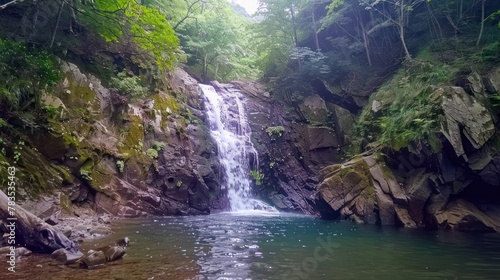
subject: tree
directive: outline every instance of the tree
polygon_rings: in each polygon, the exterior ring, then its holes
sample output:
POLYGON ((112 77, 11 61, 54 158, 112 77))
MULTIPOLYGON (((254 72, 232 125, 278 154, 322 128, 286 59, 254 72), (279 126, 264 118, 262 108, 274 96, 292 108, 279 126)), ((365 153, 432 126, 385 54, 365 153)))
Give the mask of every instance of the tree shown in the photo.
POLYGON ((359 0, 361 5, 364 5, 367 9, 375 11, 385 18, 384 26, 389 26, 392 24, 397 26, 400 41, 401 41, 405 55, 405 60, 411 60, 411 56, 407 47, 405 36, 406 28, 409 22, 411 12, 419 5, 425 1, 423 0, 359 0))
POLYGON ((360 31, 356 32, 362 36, 356 36, 346 31, 345 33, 358 42, 363 44, 367 60, 369 66, 372 66, 372 60, 370 52, 370 44, 369 35, 373 33, 380 28, 383 24, 372 24, 372 26, 365 22, 364 16, 365 10, 355 1, 353 1, 346 3, 342 0, 336 0, 327 6, 328 13, 322 20, 322 25, 321 30, 329 27, 333 24, 337 24, 341 29, 343 24, 350 24, 353 20, 360 31), (353 19, 348 19, 349 15, 351 15, 353 19))
POLYGON ((116 42, 122 39, 129 39, 145 51, 151 53, 160 69, 165 68, 172 68, 175 64, 179 43, 178 39, 170 25, 165 21, 165 17, 161 15, 157 9, 144 6, 139 4, 134 0, 97 0, 82 6, 83 9, 80 13, 81 17, 99 33, 107 42, 116 42))
POLYGON ((187 62, 188 70, 197 75, 204 81, 215 79, 224 81, 241 78, 242 76, 249 77, 256 77, 256 70, 253 65, 255 60, 249 42, 250 38, 246 34, 246 29, 250 25, 250 21, 240 16, 235 14, 228 2, 224 0, 214 0, 205 2, 199 14, 195 15, 184 22, 177 31, 183 45, 188 58, 187 62))
POLYGON ((201 13, 203 7, 209 0, 147 0, 142 2, 144 5, 156 8, 163 14, 167 17, 168 22, 172 25, 174 31, 178 31, 180 26, 188 20, 193 19, 195 20, 197 16, 201 13))

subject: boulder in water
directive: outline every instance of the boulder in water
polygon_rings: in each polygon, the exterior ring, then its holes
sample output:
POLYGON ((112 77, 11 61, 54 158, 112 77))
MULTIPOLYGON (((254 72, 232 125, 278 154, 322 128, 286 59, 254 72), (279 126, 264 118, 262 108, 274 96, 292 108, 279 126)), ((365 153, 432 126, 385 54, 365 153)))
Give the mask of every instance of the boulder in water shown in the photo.
POLYGON ((93 251, 82 259, 80 265, 85 268, 87 268, 98 265, 103 264, 106 262, 106 256, 104 252, 102 251, 93 251))
POLYGON ((51 254, 51 258, 55 260, 60 263, 64 264, 65 265, 74 263, 80 259, 83 255, 84 254, 80 252, 74 253, 68 252, 66 249, 62 248, 55 251, 51 254))
POLYGON ((120 239, 115 242, 117 244, 115 245, 126 247, 129 245, 130 241, 131 240, 127 237, 123 237, 125 238, 120 239))
POLYGON ((113 261, 121 258, 125 255, 126 251, 126 248, 121 246, 112 246, 105 250, 104 252, 106 260, 107 261, 113 261))

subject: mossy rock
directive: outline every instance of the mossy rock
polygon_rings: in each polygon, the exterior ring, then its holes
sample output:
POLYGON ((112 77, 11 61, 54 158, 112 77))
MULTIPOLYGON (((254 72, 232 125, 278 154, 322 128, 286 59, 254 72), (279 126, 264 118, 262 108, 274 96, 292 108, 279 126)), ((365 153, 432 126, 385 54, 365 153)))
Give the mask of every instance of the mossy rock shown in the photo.
POLYGON ((169 111, 173 113, 175 113, 179 112, 180 108, 179 104, 175 98, 167 95, 168 94, 162 93, 157 93, 150 97, 154 100, 154 110, 158 110, 163 113, 162 114, 169 111))
POLYGON ((118 150, 122 158, 127 159, 133 156, 137 156, 141 154, 143 149, 145 133, 143 124, 142 119, 138 116, 130 116, 129 119, 128 129, 122 134, 121 142, 118 147, 118 150))
POLYGON ((95 92, 90 88, 88 84, 82 84, 76 81, 73 75, 68 72, 64 78, 65 91, 58 94, 60 98, 66 106, 68 108, 83 108, 89 105, 95 110, 99 110, 100 106, 99 102, 95 97, 95 92))

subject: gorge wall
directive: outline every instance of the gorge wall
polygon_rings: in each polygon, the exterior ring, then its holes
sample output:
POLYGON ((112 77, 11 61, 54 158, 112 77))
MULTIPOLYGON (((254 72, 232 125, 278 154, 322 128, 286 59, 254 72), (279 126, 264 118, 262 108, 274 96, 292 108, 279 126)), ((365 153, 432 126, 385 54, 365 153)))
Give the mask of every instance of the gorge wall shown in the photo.
MULTIPOLYGON (((275 99, 258 84, 237 82, 230 85, 217 85, 221 88, 232 87, 240 89, 249 99, 247 105, 252 127, 254 144, 259 152, 260 160, 261 186, 255 186, 256 193, 283 211, 305 212, 328 219, 345 219, 367 224, 398 225, 407 227, 446 228, 461 230, 500 231, 500 190, 498 110, 490 105, 488 95, 498 92, 500 85, 500 67, 483 75, 473 72, 463 76, 458 86, 447 86, 433 87, 429 96, 442 112, 440 116, 439 147, 437 151, 427 144, 412 145, 396 151, 368 145, 365 152, 351 158, 345 156, 349 144, 348 133, 355 121, 355 117, 344 104, 329 102, 317 92, 306 97, 295 106, 287 106, 275 99)), ((369 102, 367 97, 357 100, 358 104, 367 104, 373 113, 383 109, 385 104, 376 94, 369 102)))
POLYGON ((227 198, 220 188, 218 163, 216 149, 204 121, 203 103, 197 81, 181 70, 172 71, 166 78, 169 85, 168 92, 157 92, 145 99, 139 99, 131 103, 112 90, 105 88, 97 78, 89 74, 82 73, 76 65, 62 61, 64 78, 51 94, 45 95, 43 103, 55 112, 39 129, 28 134, 18 133, 14 135, 11 146, 6 145, 6 155, 20 151, 15 164, 18 169, 19 187, 18 199, 31 211, 45 219, 62 210, 69 215, 93 212, 112 216, 133 217, 152 215, 185 215, 208 214, 213 209, 227 209, 227 198))

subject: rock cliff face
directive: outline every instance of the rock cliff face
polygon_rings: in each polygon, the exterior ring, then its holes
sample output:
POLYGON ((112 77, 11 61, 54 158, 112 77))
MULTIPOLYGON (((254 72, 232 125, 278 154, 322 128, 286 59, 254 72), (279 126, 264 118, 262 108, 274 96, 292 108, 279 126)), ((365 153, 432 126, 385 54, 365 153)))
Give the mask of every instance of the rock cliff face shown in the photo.
MULTIPOLYGON (((256 193, 283 211, 300 211, 328 218, 340 218, 368 224, 397 225, 408 227, 447 228, 463 230, 500 231, 500 170, 500 151, 498 127, 498 112, 490 105, 489 95, 498 92, 500 67, 484 77, 474 72, 463 78, 462 86, 445 86, 434 88, 430 96, 441 112, 440 123, 440 147, 437 151, 427 146, 408 147, 397 152, 386 150, 368 152, 349 160, 344 159, 344 147, 349 141, 346 135, 354 122, 354 115, 348 110, 336 104, 328 102, 317 94, 311 94, 292 109, 273 99, 260 85, 253 83, 235 83, 226 86, 239 88, 249 99, 247 107, 252 126, 254 142, 260 157, 260 171, 264 176, 262 186, 256 186, 256 193)), ((375 111, 382 109, 384 105, 375 98, 370 106, 375 111)))
POLYGON ((61 190, 59 207, 71 212, 78 207, 90 208, 96 212, 119 216, 133 217, 149 215, 181 215, 208 214, 213 209, 223 209, 228 204, 220 188, 216 150, 205 125, 201 98, 197 82, 182 70, 173 71, 167 78, 169 85, 169 92, 157 92, 146 99, 139 99, 129 105, 118 93, 104 87, 98 79, 91 75, 82 73, 74 64, 63 63, 64 80, 60 83, 52 94, 45 97, 44 103, 60 110, 48 123, 30 136, 20 160, 20 174, 30 172, 34 174, 33 184, 47 185, 47 189, 61 190), (27 167, 37 164, 31 171, 27 167))
POLYGON ((261 185, 254 188, 257 195, 283 211, 303 212, 318 215, 324 211, 328 211, 328 204, 315 198, 316 188, 319 182, 318 174, 320 170, 330 164, 343 161, 343 155, 342 148, 346 143, 344 131, 348 131, 354 122, 354 116, 347 110, 332 103, 326 102, 318 95, 313 95, 302 100, 299 109, 291 109, 271 97, 259 83, 236 82, 229 85, 219 85, 219 87, 232 87, 238 89, 247 97, 246 107, 252 131, 253 143, 259 154, 259 173, 263 175, 261 185))

